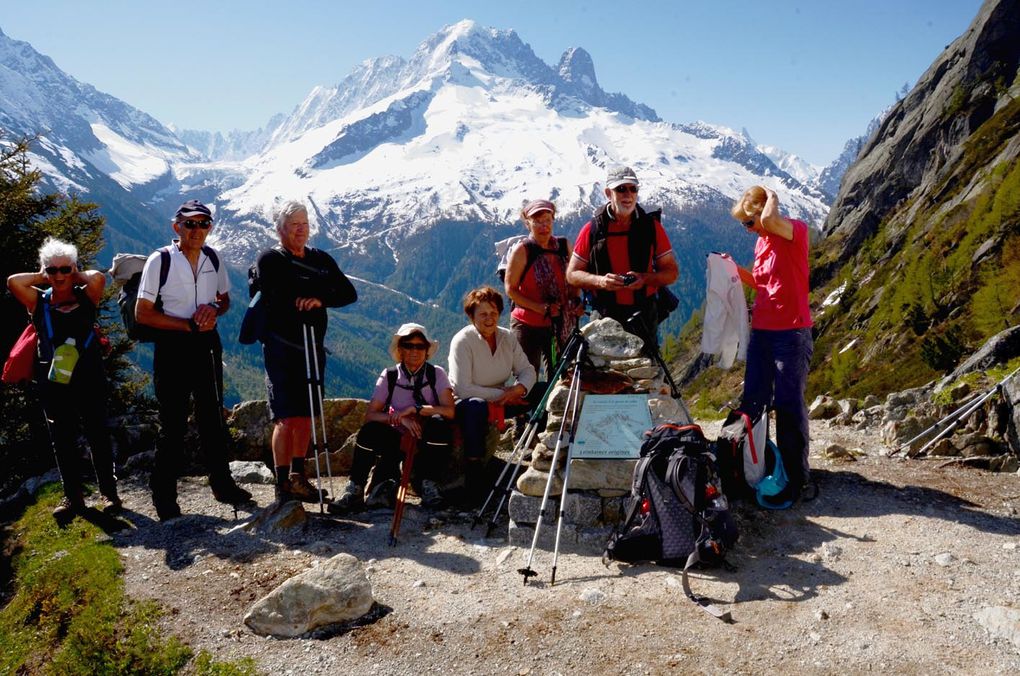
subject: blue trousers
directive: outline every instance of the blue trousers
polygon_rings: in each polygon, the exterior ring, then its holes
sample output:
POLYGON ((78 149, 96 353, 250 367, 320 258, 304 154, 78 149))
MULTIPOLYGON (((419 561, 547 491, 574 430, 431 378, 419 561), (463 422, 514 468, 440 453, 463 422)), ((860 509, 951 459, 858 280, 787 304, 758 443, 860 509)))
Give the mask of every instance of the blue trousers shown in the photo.
POLYGON ((791 483, 796 492, 809 478, 809 431, 807 409, 804 397, 808 372, 813 350, 813 341, 810 327, 801 329, 777 330, 753 329, 749 340, 741 410, 754 418, 771 403, 776 415, 776 441, 791 483))
MULTIPOLYGON (((486 449, 485 442, 488 431, 488 402, 480 398, 475 397, 461 400, 456 403, 455 412, 456 420, 461 428, 464 456, 469 459, 477 459, 484 458, 486 449)), ((542 381, 534 385, 526 397, 527 405, 511 406, 506 407, 504 413, 507 418, 530 413, 541 400, 544 395, 547 384, 542 381)))

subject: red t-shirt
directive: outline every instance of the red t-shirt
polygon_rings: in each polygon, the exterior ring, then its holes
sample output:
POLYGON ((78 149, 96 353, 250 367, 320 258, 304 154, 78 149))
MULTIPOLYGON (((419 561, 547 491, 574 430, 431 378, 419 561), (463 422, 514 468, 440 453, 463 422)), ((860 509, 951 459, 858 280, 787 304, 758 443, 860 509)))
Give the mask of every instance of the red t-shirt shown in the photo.
MULTIPOLYGON (((518 284, 517 290, 528 299, 543 303, 553 302, 560 303, 564 308, 569 297, 565 277, 565 267, 558 253, 558 249, 552 249, 544 252, 537 257, 518 284)), ((511 316, 525 324, 536 327, 548 327, 552 325, 551 318, 519 305, 511 311, 511 316)), ((552 241, 558 245, 558 240, 552 241)))
MULTIPOLYGON (((607 245, 611 269, 613 274, 624 274, 635 269, 629 260, 628 238, 624 236, 609 236, 607 245)), ((672 252, 671 244, 660 222, 655 221, 655 242, 648 263, 648 271, 654 270, 653 262, 672 252)), ((592 224, 589 220, 582 228, 574 244, 573 255, 578 258, 587 265, 590 257, 592 224)), ((635 303, 634 292, 630 290, 615 291, 618 305, 631 305, 635 303)), ((609 225, 608 233, 626 232, 630 225, 622 225, 613 220, 609 225)), ((649 297, 656 293, 657 287, 646 287, 649 297)))
POLYGON ((812 327, 812 321, 809 304, 808 247, 809 243, 808 226, 799 220, 789 219, 793 226, 793 240, 788 240, 771 233, 760 235, 756 243, 754 264, 752 272, 755 282, 756 295, 752 313, 751 327, 755 329, 782 330, 812 327))

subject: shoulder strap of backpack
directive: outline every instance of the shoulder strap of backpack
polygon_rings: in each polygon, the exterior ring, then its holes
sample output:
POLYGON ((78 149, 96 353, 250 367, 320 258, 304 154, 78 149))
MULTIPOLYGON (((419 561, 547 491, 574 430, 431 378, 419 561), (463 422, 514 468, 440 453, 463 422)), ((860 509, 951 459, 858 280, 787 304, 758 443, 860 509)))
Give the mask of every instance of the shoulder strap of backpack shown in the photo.
MULTIPOLYGON (((527 238, 522 244, 525 248, 527 256, 525 265, 520 276, 520 280, 523 281, 526 275, 539 256, 553 251, 544 249, 530 238, 527 238)), ((567 238, 557 237, 557 248, 555 252, 562 262, 565 263, 567 259, 567 251, 568 243, 567 238)))
POLYGON ((429 362, 426 362, 425 367, 425 371, 426 379, 431 389, 436 405, 440 405, 440 402, 436 388, 437 375, 435 366, 429 362))
POLYGON ((156 295, 158 296, 161 290, 166 283, 168 278, 171 260, 170 246, 159 248, 160 256, 160 267, 159 284, 156 295))
POLYGON ((42 303, 42 308, 48 341, 52 343, 54 333, 52 327, 52 323, 50 313, 50 305, 49 300, 52 294, 52 287, 43 292, 40 302, 42 303))
POLYGON ((210 260, 212 263, 215 271, 218 272, 220 263, 218 255, 215 250, 210 247, 206 245, 203 245, 202 250, 210 260))
POLYGON ((384 411, 389 409, 398 377, 398 369, 394 367, 386 370, 388 390, 387 396, 384 405, 384 411))

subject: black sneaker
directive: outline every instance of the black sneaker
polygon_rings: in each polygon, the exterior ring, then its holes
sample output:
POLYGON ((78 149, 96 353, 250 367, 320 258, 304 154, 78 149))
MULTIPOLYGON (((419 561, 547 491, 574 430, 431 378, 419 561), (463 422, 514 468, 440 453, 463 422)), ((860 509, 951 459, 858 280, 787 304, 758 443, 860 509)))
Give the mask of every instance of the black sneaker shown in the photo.
POLYGON ((251 493, 246 490, 241 488, 232 480, 228 482, 224 482, 216 484, 210 484, 215 500, 225 504, 238 505, 250 502, 253 500, 251 493))
POLYGON ((158 519, 162 522, 165 522, 177 518, 181 516, 181 511, 179 506, 176 501, 172 502, 168 502, 155 504, 158 519))
POLYGON ((436 482, 427 479, 422 480, 420 493, 421 505, 427 509, 440 509, 444 504, 444 500, 436 482))

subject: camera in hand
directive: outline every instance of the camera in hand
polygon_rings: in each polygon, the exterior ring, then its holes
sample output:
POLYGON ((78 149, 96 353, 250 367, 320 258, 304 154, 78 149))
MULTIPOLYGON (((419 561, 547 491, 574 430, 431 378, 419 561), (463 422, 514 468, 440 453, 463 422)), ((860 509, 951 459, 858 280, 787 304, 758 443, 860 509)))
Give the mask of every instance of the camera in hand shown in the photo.
POLYGON ((628 286, 636 282, 638 278, 635 274, 630 273, 622 275, 622 280, 623 284, 628 286))

